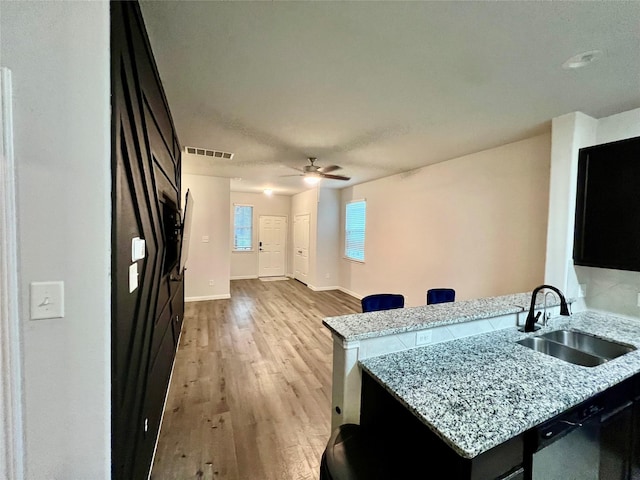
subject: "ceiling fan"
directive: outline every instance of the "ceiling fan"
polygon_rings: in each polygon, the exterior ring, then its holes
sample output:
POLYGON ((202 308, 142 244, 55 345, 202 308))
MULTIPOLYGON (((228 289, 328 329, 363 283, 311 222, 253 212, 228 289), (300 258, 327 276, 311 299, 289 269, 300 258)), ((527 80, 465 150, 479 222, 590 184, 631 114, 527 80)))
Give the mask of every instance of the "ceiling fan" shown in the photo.
POLYGON ((303 173, 299 174, 304 177, 305 181, 309 181, 311 183, 316 183, 323 178, 347 181, 351 178, 340 175, 336 175, 329 173, 341 169, 342 167, 335 165, 331 165, 323 167, 315 165, 316 157, 308 157, 310 165, 306 165, 301 169, 296 169, 303 173))

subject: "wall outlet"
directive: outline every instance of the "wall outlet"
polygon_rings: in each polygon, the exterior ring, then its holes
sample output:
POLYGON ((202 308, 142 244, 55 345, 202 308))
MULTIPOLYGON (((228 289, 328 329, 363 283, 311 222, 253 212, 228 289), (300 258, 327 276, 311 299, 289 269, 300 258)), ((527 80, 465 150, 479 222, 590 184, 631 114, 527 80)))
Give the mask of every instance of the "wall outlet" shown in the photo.
POLYGON ((209 286, 215 286, 215 284, 214 280, 209 280, 209 286))
POLYGON ((209 241, 209 236, 202 236, 202 242, 204 243, 208 243, 209 241))
POLYGON ((432 330, 428 329, 430 330, 425 330, 417 332, 416 339, 416 346, 427 344, 432 342, 432 330))
POLYGON ((325 276, 326 279, 329 279, 330 277, 330 273, 326 273, 325 276))

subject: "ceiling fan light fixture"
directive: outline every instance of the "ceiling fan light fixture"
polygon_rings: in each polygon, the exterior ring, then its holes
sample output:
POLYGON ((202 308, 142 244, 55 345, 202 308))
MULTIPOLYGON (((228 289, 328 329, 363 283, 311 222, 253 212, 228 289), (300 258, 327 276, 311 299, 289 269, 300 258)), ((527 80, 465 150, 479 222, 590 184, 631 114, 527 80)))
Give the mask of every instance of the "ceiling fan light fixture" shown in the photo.
MULTIPOLYGON (((309 185, 316 185, 323 179, 349 181, 351 177, 329 173, 341 169, 342 167, 335 165, 319 166, 315 165, 316 157, 308 157, 309 165, 306 165, 302 168, 296 170, 300 172, 298 175, 302 176, 305 182, 309 185)), ((289 175, 293 177, 297 175, 289 175)))
POLYGON ((307 184, 311 185, 315 185, 319 183, 321 179, 320 175, 314 174, 308 174, 304 176, 304 180, 307 184))
POLYGON ((270 188, 267 188, 263 190, 263 193, 267 196, 272 196, 273 192, 274 191, 270 188))

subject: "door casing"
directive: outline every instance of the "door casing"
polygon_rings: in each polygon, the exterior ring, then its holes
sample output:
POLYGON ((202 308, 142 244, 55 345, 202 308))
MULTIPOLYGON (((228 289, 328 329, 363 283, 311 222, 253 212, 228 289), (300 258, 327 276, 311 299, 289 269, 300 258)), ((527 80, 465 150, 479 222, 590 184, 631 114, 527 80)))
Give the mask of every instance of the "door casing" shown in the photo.
POLYGON ((0 132, 1 136, 0 149, 0 346, 0 423, 0 478, 8 478, 19 480, 24 479, 24 440, 23 417, 21 336, 22 336, 19 313, 19 294, 16 193, 15 188, 15 165, 13 149, 12 93, 11 72, 3 67, 0 71, 0 132))

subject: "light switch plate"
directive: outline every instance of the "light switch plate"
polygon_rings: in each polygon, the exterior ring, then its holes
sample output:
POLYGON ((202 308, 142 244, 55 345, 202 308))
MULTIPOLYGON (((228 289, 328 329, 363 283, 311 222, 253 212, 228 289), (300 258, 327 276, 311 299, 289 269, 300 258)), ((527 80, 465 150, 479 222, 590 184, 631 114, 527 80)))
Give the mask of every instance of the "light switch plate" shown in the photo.
POLYGON ((32 282, 30 285, 30 319, 35 320, 56 318, 60 318, 64 317, 64 282, 59 281, 53 282, 32 282))

